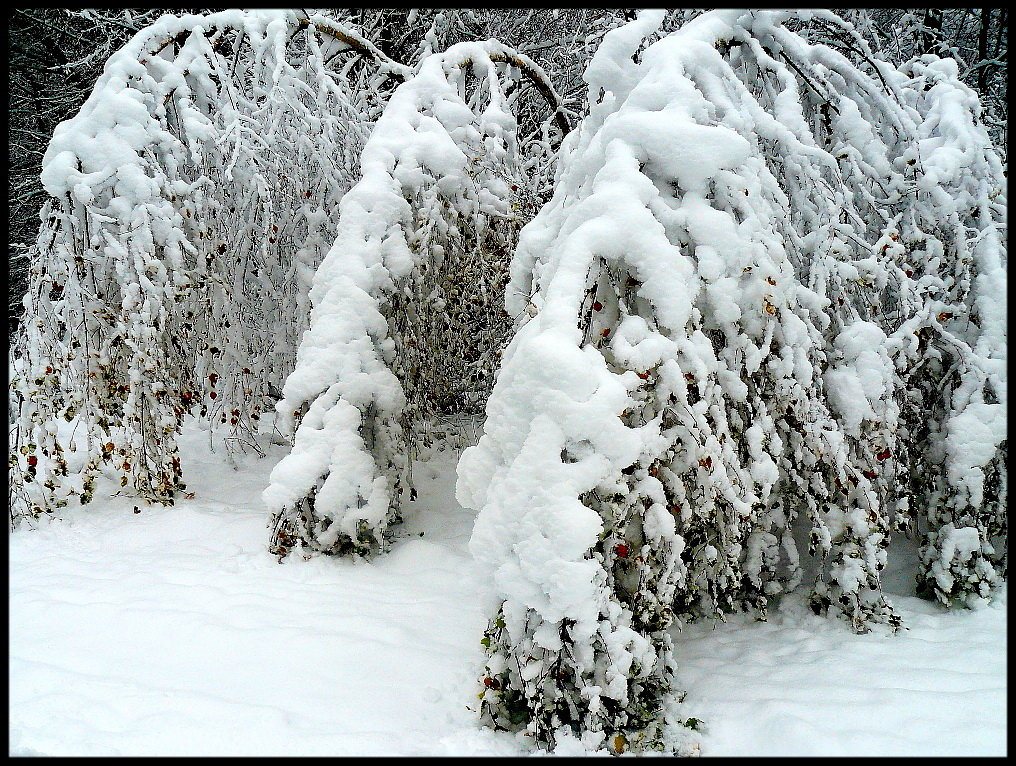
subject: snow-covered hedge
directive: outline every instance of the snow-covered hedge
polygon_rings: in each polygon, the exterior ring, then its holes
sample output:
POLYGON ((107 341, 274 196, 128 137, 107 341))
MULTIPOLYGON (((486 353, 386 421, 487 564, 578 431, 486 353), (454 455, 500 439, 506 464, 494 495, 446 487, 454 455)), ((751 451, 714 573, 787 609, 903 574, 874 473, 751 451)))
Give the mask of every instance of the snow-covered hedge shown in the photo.
POLYGON ((607 35, 586 73, 592 110, 563 146, 554 197, 520 235, 507 296, 508 313, 532 317, 511 341, 487 408, 484 436, 461 457, 457 494, 461 504, 480 510, 470 548, 490 576, 494 594, 482 704, 486 721, 553 743, 578 735, 589 746, 689 749, 673 700, 670 625, 682 619, 751 607, 764 614, 768 598, 797 585, 802 574, 791 522, 803 515, 819 565, 811 603, 843 613, 860 632, 877 622, 900 624, 879 584, 891 528, 915 516, 926 535, 925 562, 942 599, 981 593, 1000 576, 992 546, 1004 521, 1004 254, 999 233, 1005 209, 1002 169, 977 118, 976 98, 957 80, 955 63, 927 57, 904 74, 873 58, 862 39, 832 14, 722 11, 706 14, 642 50, 664 16, 654 11, 607 35), (790 30, 786 22, 810 27, 809 40, 790 30))
POLYGON ((1004 173, 954 61, 925 55, 899 70, 875 59, 862 37, 830 12, 723 11, 708 12, 658 40, 664 13, 654 10, 607 34, 586 72, 591 112, 560 147, 553 197, 523 230, 550 171, 550 127, 520 147, 513 107, 522 77, 548 101, 558 135, 569 131, 560 98, 536 64, 495 41, 459 44, 407 68, 390 60, 354 31, 300 11, 262 11, 162 18, 113 57, 80 114, 58 128, 45 158, 43 182, 49 194, 13 369, 12 516, 28 517, 92 495, 100 471, 163 503, 185 486, 173 436, 192 413, 248 441, 271 400, 295 446, 273 471, 264 499, 274 509, 272 549, 364 554, 383 548, 386 530, 413 493, 412 462, 437 414, 478 411, 492 385, 483 437, 460 460, 457 498, 479 513, 470 549, 491 578, 481 714, 494 727, 523 730, 544 745, 696 752, 695 722, 681 710, 670 629, 684 620, 751 608, 763 617, 772 598, 799 586, 805 571, 794 528, 806 531, 816 570, 809 594, 814 611, 840 613, 858 631, 900 622, 880 586, 891 533, 921 535, 920 591, 948 605, 985 599, 1004 577, 1006 562, 1006 198, 1004 173))
POLYGON ((528 219, 526 186, 507 85, 525 75, 546 95, 556 119, 560 100, 536 64, 494 41, 459 44, 422 60, 416 73, 395 91, 362 151, 360 180, 341 200, 337 239, 316 274, 310 296, 313 307, 310 324, 301 342, 296 367, 287 380, 277 410, 290 429, 296 426, 293 451, 275 467, 263 498, 276 510, 272 544, 282 554, 298 542, 316 551, 369 553, 383 547, 386 527, 399 517, 399 505, 413 494, 411 463, 429 422, 440 412, 478 410, 486 400, 500 351, 510 331, 512 321, 499 304, 505 271, 520 227, 528 219))

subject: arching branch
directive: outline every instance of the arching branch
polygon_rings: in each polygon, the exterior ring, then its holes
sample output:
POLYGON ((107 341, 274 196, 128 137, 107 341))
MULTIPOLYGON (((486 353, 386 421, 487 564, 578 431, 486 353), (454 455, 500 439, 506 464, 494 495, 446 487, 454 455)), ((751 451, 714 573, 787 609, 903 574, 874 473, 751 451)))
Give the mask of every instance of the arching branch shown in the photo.
POLYGON ((299 18, 297 25, 298 29, 312 26, 319 32, 343 43, 349 48, 374 61, 387 73, 401 81, 405 81, 412 74, 413 69, 390 58, 363 36, 354 31, 335 22, 318 16, 299 18))
POLYGON ((547 102, 552 111, 555 122, 564 136, 570 132, 571 127, 564 112, 562 99, 553 87, 542 71, 532 60, 520 53, 504 51, 504 53, 491 55, 491 61, 507 63, 518 68, 534 86, 547 102))
MULTIPOLYGON (((413 69, 390 58, 358 32, 335 21, 319 15, 300 15, 303 11, 293 10, 290 22, 295 30, 312 27, 319 33, 341 42, 348 48, 373 61, 387 73, 401 81, 405 81, 412 73, 413 69)), ((217 34, 209 40, 214 50, 227 39, 226 33, 231 29, 242 32, 230 18, 217 18, 218 14, 209 17, 196 17, 196 21, 200 22, 203 30, 206 34, 217 29, 217 34)), ((184 30, 148 41, 154 46, 149 55, 157 55, 172 44, 182 45, 195 28, 189 24, 184 30)))
MULTIPOLYGON (((497 63, 505 63, 517 68, 537 90, 543 97, 551 109, 553 117, 563 136, 570 132, 571 126, 566 117, 563 105, 563 100, 540 67, 525 55, 503 46, 501 52, 492 52, 488 54, 490 61, 497 63)), ((460 68, 465 68, 473 65, 473 59, 470 55, 455 64, 460 68)))

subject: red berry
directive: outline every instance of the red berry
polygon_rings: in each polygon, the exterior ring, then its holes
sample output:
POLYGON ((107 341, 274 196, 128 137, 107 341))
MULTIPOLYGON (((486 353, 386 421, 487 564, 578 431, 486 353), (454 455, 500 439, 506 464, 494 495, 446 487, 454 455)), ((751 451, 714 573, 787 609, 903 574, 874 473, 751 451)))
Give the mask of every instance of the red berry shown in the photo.
POLYGON ((891 457, 891 451, 887 448, 880 452, 876 456, 877 460, 883 461, 891 457))
POLYGON ((619 544, 614 548, 616 555, 620 558, 627 558, 629 551, 629 547, 625 544, 619 544))
POLYGON ((209 396, 213 399, 217 398, 217 393, 213 391, 211 392, 210 392, 209 396))
POLYGON ((609 336, 611 331, 610 328, 604 328, 601 333, 602 337, 607 337, 609 336))
POLYGON ((597 301, 592 306, 595 311, 601 311, 603 307, 601 302, 597 301))
POLYGON ((38 462, 38 458, 34 455, 30 455, 27 460, 29 466, 36 466, 38 462))

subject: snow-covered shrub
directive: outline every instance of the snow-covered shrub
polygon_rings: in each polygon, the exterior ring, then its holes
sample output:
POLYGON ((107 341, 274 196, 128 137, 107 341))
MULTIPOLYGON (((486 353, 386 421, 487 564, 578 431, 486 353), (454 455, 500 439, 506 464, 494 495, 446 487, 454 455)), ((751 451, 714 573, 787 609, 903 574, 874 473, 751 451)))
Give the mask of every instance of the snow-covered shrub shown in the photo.
POLYGON ((928 543, 959 568, 984 572, 981 538, 940 522, 983 507, 977 475, 986 470, 993 493, 1004 486, 1004 464, 997 461, 998 429, 988 434, 988 413, 1004 418, 1004 331, 998 320, 1005 278, 997 228, 1004 206, 999 165, 948 62, 930 61, 915 78, 876 60, 855 31, 829 12, 719 11, 703 15, 642 50, 664 15, 651 11, 605 37, 587 72, 591 112, 563 144, 554 197, 521 233, 507 293, 508 312, 526 319, 507 348, 488 406, 483 437, 460 459, 457 495, 463 505, 480 510, 470 549, 491 576, 493 590, 482 703, 485 720, 551 744, 578 734, 588 747, 690 749, 673 701, 670 626, 675 620, 751 607, 764 614, 768 598, 796 586, 802 575, 790 522, 804 514, 819 567, 811 598, 815 609, 840 611, 859 632, 873 623, 900 624, 879 586, 890 528, 929 495, 914 498, 908 481, 932 481, 963 499, 929 512, 939 535, 928 543), (914 345, 959 348, 954 328, 941 327, 941 291, 952 289, 968 323, 961 369, 914 371, 924 360, 914 345), (902 424, 916 420, 909 408, 934 382, 944 405, 921 411, 932 447, 948 434, 938 453, 925 453, 902 424), (961 450, 957 434, 976 425, 982 450, 961 450), (947 203, 954 186, 967 196, 947 203), (809 40, 787 27, 809 27, 809 40))
POLYGON ((979 118, 980 106, 976 94, 959 80, 956 62, 924 55, 903 68, 909 76, 907 96, 920 115, 919 140, 905 162, 914 164, 918 214, 901 233, 906 263, 903 298, 913 308, 894 336, 898 364, 906 381, 904 406, 912 463, 908 469, 911 507, 920 512, 922 542, 919 590, 947 605, 954 601, 968 604, 987 596, 1004 576, 1006 565, 1007 422, 1006 281, 1005 223, 1007 214, 1006 181, 1000 161, 979 118))
POLYGON ((295 433, 293 451, 276 466, 263 498, 275 509, 272 548, 281 554, 298 542, 320 552, 365 554, 383 547, 386 527, 398 518, 401 501, 412 498, 412 461, 433 417, 441 413, 479 411, 489 392, 500 352, 512 324, 501 303, 508 263, 520 227, 532 216, 532 191, 520 164, 520 153, 507 85, 524 77, 532 82, 559 115, 560 99, 534 63, 494 41, 456 44, 443 53, 430 55, 392 95, 362 152, 360 180, 341 200, 337 239, 313 278, 311 319, 276 410, 295 433))
POLYGON ((183 483, 174 437, 182 418, 192 412, 225 429, 230 438, 256 446, 249 436, 295 363, 295 350, 309 314, 309 279, 334 237, 338 200, 351 185, 365 120, 377 111, 387 75, 403 78, 408 70, 389 61, 367 41, 321 16, 307 17, 292 11, 229 11, 205 16, 166 16, 142 31, 112 57, 79 114, 57 127, 45 157, 42 181, 52 199, 43 216, 13 383, 21 405, 11 462, 19 492, 19 513, 32 514, 62 506, 73 493, 87 503, 101 469, 153 500, 169 502, 183 483), (56 434, 60 418, 76 424, 73 448, 56 434), (346 50, 362 55, 342 59, 346 50), (79 454, 68 464, 69 449, 79 454))

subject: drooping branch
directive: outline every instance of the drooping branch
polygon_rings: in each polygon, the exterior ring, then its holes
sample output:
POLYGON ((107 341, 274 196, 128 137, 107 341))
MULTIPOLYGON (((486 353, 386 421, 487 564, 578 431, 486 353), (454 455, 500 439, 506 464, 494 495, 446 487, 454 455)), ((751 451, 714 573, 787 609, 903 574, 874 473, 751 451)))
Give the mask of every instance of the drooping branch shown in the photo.
MULTIPOLYGON (((527 78, 544 98, 551 110, 555 122, 561 133, 562 137, 570 133, 571 127, 564 110, 563 101, 542 69, 529 58, 518 52, 504 50, 503 52, 489 54, 491 61, 507 63, 519 69, 527 78)), ((466 60, 459 65, 463 67, 471 65, 472 61, 466 60)))
POLYGON ((299 28, 312 26, 319 32, 343 43, 360 54, 372 60, 387 73, 399 80, 404 81, 413 74, 413 68, 392 60, 372 43, 353 29, 317 15, 310 17, 304 16, 301 11, 297 11, 299 28))
MULTIPOLYGON (((562 101, 543 69, 527 56, 501 45, 501 50, 488 54, 491 61, 509 64, 519 70, 544 98, 563 137, 572 129, 564 110, 562 101)), ((371 59, 399 80, 404 81, 413 74, 413 68, 396 62, 388 57, 368 40, 350 29, 342 27, 333 21, 323 21, 316 17, 312 19, 304 17, 299 22, 300 26, 312 25, 321 33, 343 42, 350 48, 371 59)), ((463 68, 473 65, 472 59, 467 57, 456 65, 463 68)))

